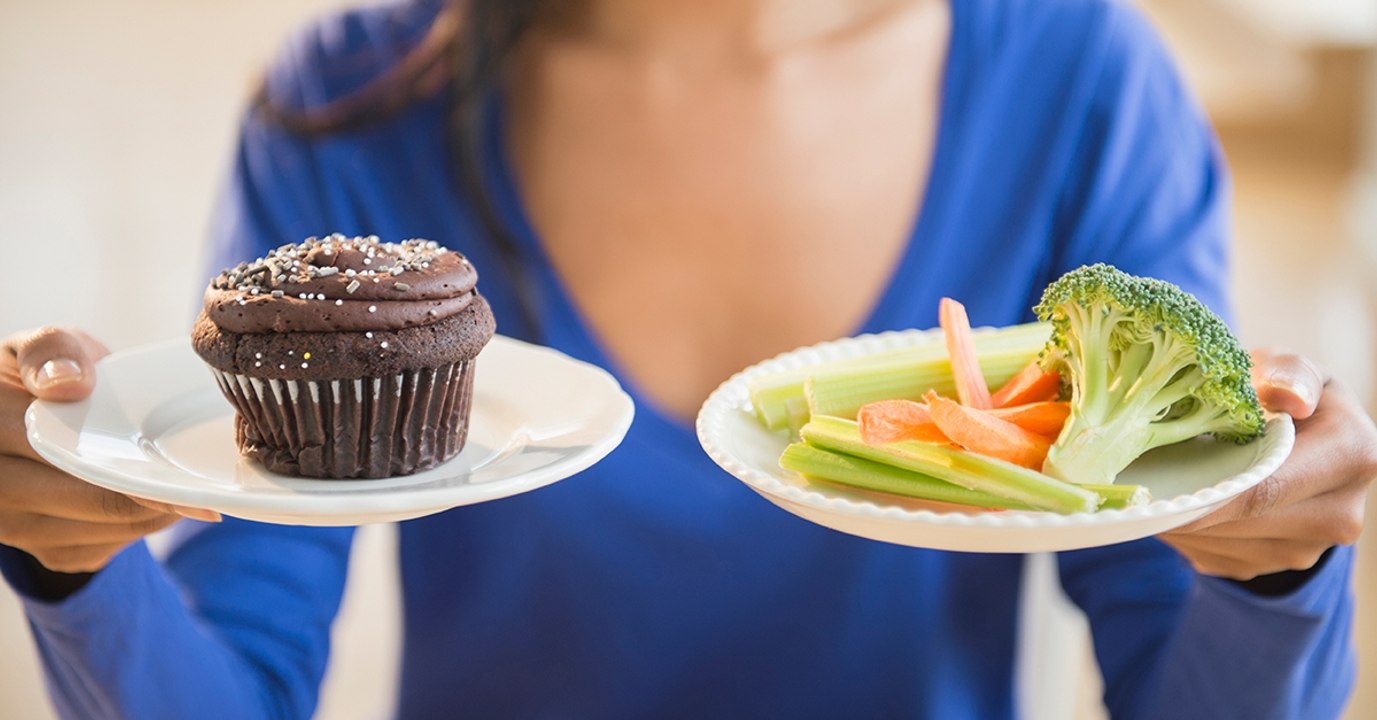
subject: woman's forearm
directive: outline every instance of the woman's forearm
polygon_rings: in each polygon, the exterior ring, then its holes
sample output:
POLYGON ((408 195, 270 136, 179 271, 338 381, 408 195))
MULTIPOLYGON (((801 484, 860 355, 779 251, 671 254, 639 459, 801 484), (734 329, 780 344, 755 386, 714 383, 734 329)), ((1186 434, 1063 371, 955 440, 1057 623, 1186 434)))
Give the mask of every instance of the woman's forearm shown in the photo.
MULTIPOLYGON (((329 625, 339 601, 350 539, 347 529, 305 533, 303 528, 270 528, 234 521, 223 527, 206 528, 173 552, 165 565, 152 558, 143 542, 129 547, 79 589, 54 602, 24 592, 24 604, 35 635, 55 707, 61 716, 73 718, 310 717, 328 652, 329 625)), ((16 575, 12 556, 3 560, 7 578, 16 575)))

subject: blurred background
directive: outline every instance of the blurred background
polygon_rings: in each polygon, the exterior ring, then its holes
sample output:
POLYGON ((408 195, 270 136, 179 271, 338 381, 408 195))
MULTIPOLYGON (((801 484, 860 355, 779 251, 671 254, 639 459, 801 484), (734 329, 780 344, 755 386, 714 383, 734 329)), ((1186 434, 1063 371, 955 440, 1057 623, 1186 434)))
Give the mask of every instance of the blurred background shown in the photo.
MULTIPOLYGON (((270 54, 294 26, 316 14, 353 4, 339 0, 124 0, 118 3, 0 0, 0 217, 10 271, 0 286, 0 335, 38 324, 74 324, 95 330, 115 350, 185 334, 203 281, 202 241, 216 187, 227 167, 234 129, 245 100, 270 54), (130 274, 133 262, 154 270, 130 274)), ((1360 0, 1138 0, 1167 39, 1218 128, 1235 177, 1236 292, 1240 331, 1247 345, 1286 345, 1323 361, 1377 409, 1377 102, 1377 1, 1360 0)), ((399 626, 393 530, 367 527, 358 543, 319 718, 386 717, 394 688, 399 626)), ((1029 632, 1019 656, 1028 718, 1101 718, 1098 677, 1089 656, 1084 624, 1061 598, 1044 562, 1037 565, 1026 609, 1029 632)), ((0 718, 51 718, 27 628, 12 593, 0 585, 0 718)), ((1377 532, 1370 528, 1359 557, 1357 634, 1364 659, 1349 719, 1377 717, 1377 573, 1372 564, 1377 532)))

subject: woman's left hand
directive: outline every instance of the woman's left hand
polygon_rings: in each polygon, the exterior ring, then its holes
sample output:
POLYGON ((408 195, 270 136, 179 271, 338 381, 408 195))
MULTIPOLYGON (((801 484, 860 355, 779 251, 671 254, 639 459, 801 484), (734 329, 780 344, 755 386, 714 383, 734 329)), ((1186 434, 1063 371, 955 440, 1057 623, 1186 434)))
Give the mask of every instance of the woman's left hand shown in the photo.
POLYGON ((1288 570, 1309 570, 1330 547, 1356 543, 1364 524, 1364 508, 1370 484, 1377 476, 1377 427, 1364 411, 1358 398, 1314 363, 1298 355, 1263 350, 1254 354, 1253 380, 1264 408, 1289 413, 1296 421, 1297 436, 1293 452, 1283 465, 1271 476, 1211 514, 1158 537, 1178 550, 1200 573, 1243 581, 1288 570))

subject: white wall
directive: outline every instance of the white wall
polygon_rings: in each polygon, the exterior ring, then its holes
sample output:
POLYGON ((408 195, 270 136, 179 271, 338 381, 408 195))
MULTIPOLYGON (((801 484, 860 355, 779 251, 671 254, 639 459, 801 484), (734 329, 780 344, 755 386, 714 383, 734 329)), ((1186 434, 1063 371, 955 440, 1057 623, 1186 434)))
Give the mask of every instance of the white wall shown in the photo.
POLYGON ((185 334, 200 286, 201 248, 213 196, 229 156, 234 124, 259 71, 289 29, 310 15, 344 3, 339 0, 122 0, 118 2, 0 0, 0 238, 9 271, 0 287, 0 330, 63 321, 89 327, 117 347, 185 334))

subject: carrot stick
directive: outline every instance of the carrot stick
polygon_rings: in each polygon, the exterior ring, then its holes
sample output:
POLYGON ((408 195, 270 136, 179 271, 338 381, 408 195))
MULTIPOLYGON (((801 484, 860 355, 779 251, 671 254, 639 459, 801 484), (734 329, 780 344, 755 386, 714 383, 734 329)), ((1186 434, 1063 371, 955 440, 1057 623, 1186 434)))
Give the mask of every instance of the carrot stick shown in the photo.
POLYGON ((1032 469, 1041 467, 1051 443, 1049 439, 995 416, 984 410, 966 407, 954 401, 929 392, 925 397, 934 422, 952 440, 969 451, 1003 460, 1032 469))
POLYGON ((1004 407, 1022 405, 1046 401, 1056 400, 1060 393, 1061 379, 1059 373, 1043 371, 1038 361, 1034 360, 991 396, 992 407, 1004 407))
POLYGON ((1068 402, 1036 402, 1028 404, 1010 407, 997 407, 988 411, 993 416, 1010 422, 1024 429, 1046 437, 1054 438, 1060 434, 1070 414, 1070 407, 1068 402))
POLYGON ((939 307, 939 322, 943 331, 952 368, 957 394, 962 404, 976 409, 987 409, 992 407, 990 392, 980 368, 969 321, 965 308, 961 303, 949 298, 942 298, 939 307))
POLYGON ((862 441, 871 445, 882 444, 904 440, 914 440, 945 443, 950 442, 933 421, 926 405, 910 400, 897 399, 873 402, 862 406, 858 412, 857 420, 862 441))

